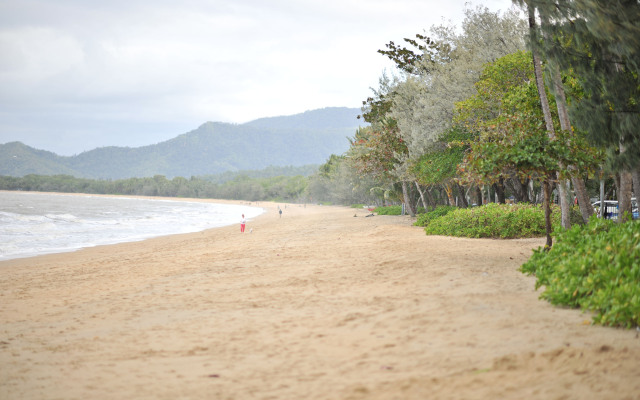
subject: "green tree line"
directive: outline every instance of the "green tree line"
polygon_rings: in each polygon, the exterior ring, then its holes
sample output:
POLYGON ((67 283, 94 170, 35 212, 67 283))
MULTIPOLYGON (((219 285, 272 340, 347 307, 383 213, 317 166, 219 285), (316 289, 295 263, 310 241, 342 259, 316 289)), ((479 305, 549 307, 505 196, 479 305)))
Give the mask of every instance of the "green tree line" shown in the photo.
MULTIPOLYGON (((380 52, 396 63, 397 69, 392 75, 384 74, 370 97, 363 102, 361 117, 370 125, 357 130, 346 153, 329 160, 311 180, 310 187, 321 186, 324 194, 350 193, 375 194, 381 200, 402 201, 412 215, 421 204, 427 211, 442 203, 462 207, 491 202, 542 203, 550 215, 550 203, 557 202, 561 207, 563 229, 571 226, 571 207, 578 206, 585 224, 595 211, 591 203, 601 196, 618 199, 622 222, 631 215, 633 193, 640 191, 640 29, 640 4, 636 1, 515 0, 521 6, 502 14, 481 7, 466 10, 461 28, 447 25, 437 26, 413 39, 405 38, 404 45, 391 42, 380 52)), ((547 214, 549 246, 551 224, 547 214)))
POLYGON ((99 180, 83 178, 78 178, 68 175, 55 175, 51 176, 37 175, 29 175, 22 177, 0 176, 0 190, 104 194, 194 198, 228 199, 232 200, 306 202, 306 192, 309 179, 301 175, 258 178, 251 178, 246 175, 238 175, 233 178, 222 183, 214 183, 202 178, 193 177, 189 179, 181 177, 169 179, 162 175, 145 178, 135 178, 116 180, 99 180))

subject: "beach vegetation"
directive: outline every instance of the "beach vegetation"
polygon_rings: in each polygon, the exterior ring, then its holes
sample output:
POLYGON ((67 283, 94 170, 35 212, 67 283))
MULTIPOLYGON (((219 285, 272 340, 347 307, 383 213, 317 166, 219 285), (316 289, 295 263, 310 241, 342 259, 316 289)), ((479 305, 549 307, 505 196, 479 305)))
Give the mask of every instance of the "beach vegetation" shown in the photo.
POLYGON ((376 213, 379 215, 401 215, 402 213, 402 206, 400 205, 392 205, 390 206, 376 207, 374 211, 376 213))
POLYGON ((530 259, 521 266, 521 272, 536 276, 536 289, 543 287, 544 289, 540 297, 556 305, 580 308, 593 313, 593 323, 629 328, 640 326, 640 221, 628 222, 623 224, 593 217, 587 225, 573 227, 569 230, 556 232, 554 245, 548 252, 543 248, 536 250, 530 259))
MULTIPOLYGON (((403 206, 400 204, 396 205, 393 205, 376 207, 373 211, 379 215, 403 215, 403 206)), ((418 216, 425 214, 425 209, 419 206, 416 210, 418 216)), ((406 208, 404 215, 408 214, 406 208)))
POLYGON ((181 177, 169 179, 162 175, 157 175, 147 178, 135 178, 115 180, 102 180, 83 178, 78 178, 68 175, 55 175, 51 176, 29 175, 22 177, 0 176, 0 190, 12 190, 73 193, 128 195, 192 198, 203 198, 236 200, 259 201, 306 202, 307 196, 308 178, 301 176, 280 176, 264 178, 252 178, 241 173, 230 180, 220 183, 214 183, 204 178, 192 177, 188 179, 181 177))
POLYGON ((322 164, 315 174, 308 178, 308 186, 305 194, 309 202, 316 203, 325 203, 347 205, 356 203, 373 204, 378 204, 377 193, 371 192, 370 188, 378 186, 378 182, 373 177, 367 176, 359 178, 355 170, 351 165, 351 160, 344 155, 340 156, 332 155, 325 164, 322 164))
MULTIPOLYGON (((552 229, 569 229, 574 224, 585 224, 594 212, 591 202, 603 191, 605 197, 614 194, 627 197, 624 174, 612 160, 620 156, 626 146, 606 148, 593 139, 593 130, 583 124, 572 125, 570 112, 590 104, 583 75, 567 61, 560 64, 549 47, 543 46, 542 36, 571 52, 576 45, 561 23, 547 33, 548 25, 531 23, 510 12, 500 15, 479 7, 465 10, 466 18, 460 31, 450 26, 439 26, 405 41, 404 45, 391 42, 380 52, 396 63, 397 74, 383 74, 371 97, 364 101, 361 116, 369 125, 356 131, 349 150, 337 160, 341 170, 316 191, 318 196, 340 201, 332 192, 353 193, 358 191, 364 199, 367 187, 379 206, 397 206, 389 209, 378 208, 379 213, 398 213, 401 202, 409 215, 417 215, 417 224, 445 234, 475 237, 528 237, 546 234, 550 248, 552 229), (460 220, 448 223, 438 215, 442 206, 473 209, 454 213, 460 220), (419 214, 419 204, 428 212, 419 214), (511 206, 496 207, 494 202, 511 206)), ((533 1, 533 22, 546 15, 541 2, 533 1)), ((627 95, 630 105, 635 107, 638 96, 627 95)), ((634 120, 626 118, 624 122, 633 132, 634 120)), ((626 136, 623 142, 632 145, 632 137, 626 136)))
MULTIPOLYGON (((363 119, 370 124, 366 131, 357 132, 347 153, 354 161, 359 174, 377 177, 382 187, 393 188, 400 202, 404 203, 408 214, 416 216, 420 204, 424 209, 434 209, 439 203, 468 207, 467 193, 470 187, 462 187, 456 179, 456 168, 465 150, 465 145, 459 142, 459 136, 467 133, 453 125, 452 112, 454 104, 474 92, 473 83, 485 64, 497 57, 508 54, 524 47, 525 26, 514 11, 501 16, 480 7, 475 10, 467 9, 461 35, 451 26, 434 26, 428 35, 418 34, 415 39, 405 39, 405 46, 390 42, 380 53, 390 58, 397 66, 400 74, 395 76, 382 75, 372 96, 363 102, 363 119)), ((475 203, 481 190, 474 190, 475 203)))
MULTIPOLYGON (((435 215, 422 217, 418 220, 425 226, 425 232, 429 235, 440 235, 475 238, 491 238, 508 239, 538 237, 545 235, 545 213, 542 206, 527 203, 513 204, 500 204, 492 203, 484 206, 469 208, 440 208, 435 215)), ((560 217, 559 206, 553 205, 552 221, 558 230, 560 228, 560 217)), ((573 213, 574 220, 580 220, 580 213, 574 208, 573 213)))
POLYGON ((586 224, 594 213, 593 198, 616 195, 630 205, 632 177, 636 191, 640 188, 640 165, 637 134, 640 130, 638 53, 636 45, 616 45, 618 37, 610 32, 598 33, 594 26, 623 26, 620 36, 635 44, 638 36, 631 22, 640 13, 638 5, 629 3, 603 13, 602 4, 590 0, 585 2, 529 0, 519 2, 529 18, 523 20, 517 12, 493 13, 482 7, 465 10, 465 19, 459 29, 448 25, 436 26, 401 43, 391 42, 380 52, 396 64, 396 74, 383 74, 372 96, 363 102, 362 117, 370 125, 357 131, 345 156, 345 165, 355 169, 359 179, 367 177, 396 198, 383 204, 404 203, 409 214, 414 216, 420 203, 428 213, 418 216, 418 224, 443 234, 477 237, 525 237, 547 235, 547 249, 552 245, 552 230, 568 230, 573 224, 586 224), (441 218, 431 212, 442 206, 472 209, 455 211, 441 218), (510 205, 497 208, 494 203, 510 205))
POLYGON ((446 215, 451 212, 459 208, 458 207, 452 206, 441 205, 430 211, 419 214, 415 223, 414 224, 415 226, 426 227, 428 226, 430 222, 436 219, 446 215))

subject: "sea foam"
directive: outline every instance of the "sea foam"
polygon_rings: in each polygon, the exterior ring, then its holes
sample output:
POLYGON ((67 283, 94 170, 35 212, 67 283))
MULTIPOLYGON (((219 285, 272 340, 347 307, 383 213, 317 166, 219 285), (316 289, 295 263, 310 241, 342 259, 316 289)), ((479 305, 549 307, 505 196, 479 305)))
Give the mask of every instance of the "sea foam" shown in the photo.
POLYGON ((85 195, 71 195, 22 192, 0 192, 0 260, 71 251, 92 246, 135 241, 165 235, 194 232, 239 223, 241 214, 250 219, 262 213, 264 209, 242 205, 233 205, 204 202, 123 197, 112 197, 85 195))

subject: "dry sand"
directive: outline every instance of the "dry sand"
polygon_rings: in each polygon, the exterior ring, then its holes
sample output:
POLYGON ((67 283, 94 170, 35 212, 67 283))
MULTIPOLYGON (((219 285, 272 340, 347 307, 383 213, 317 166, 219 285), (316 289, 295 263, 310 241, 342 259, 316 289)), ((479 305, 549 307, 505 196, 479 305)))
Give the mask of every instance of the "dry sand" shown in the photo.
POLYGON ((590 316, 576 310, 560 309, 538 299, 533 280, 516 270, 544 240, 476 240, 426 236, 408 217, 377 216, 366 218, 367 211, 336 207, 288 205, 280 219, 273 203, 260 203, 268 212, 249 222, 243 235, 237 226, 187 234, 0 263, 0 399, 561 399, 640 399, 640 340, 637 332, 589 325, 590 316))

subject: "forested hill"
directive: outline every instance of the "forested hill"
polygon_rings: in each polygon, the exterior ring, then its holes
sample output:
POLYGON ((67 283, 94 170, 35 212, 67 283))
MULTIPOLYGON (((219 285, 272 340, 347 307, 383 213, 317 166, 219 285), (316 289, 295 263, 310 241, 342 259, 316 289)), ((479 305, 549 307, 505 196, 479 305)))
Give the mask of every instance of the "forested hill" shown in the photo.
POLYGON ((243 124, 208 122, 196 129, 161 143, 136 148, 122 147, 102 147, 70 157, 59 156, 50 152, 35 149, 18 142, 0 145, 0 175, 11 176, 23 176, 29 174, 49 175, 64 174, 88 178, 117 179, 163 175, 169 178, 177 176, 187 177, 222 173, 228 171, 264 169, 269 166, 296 166, 324 163, 331 154, 341 154, 349 148, 348 137, 354 136, 356 128, 362 123, 356 118, 360 111, 356 108, 342 108, 336 107, 310 111, 290 116, 263 118, 243 124))

